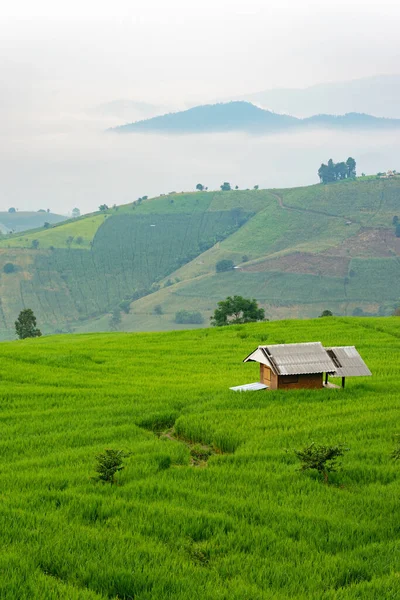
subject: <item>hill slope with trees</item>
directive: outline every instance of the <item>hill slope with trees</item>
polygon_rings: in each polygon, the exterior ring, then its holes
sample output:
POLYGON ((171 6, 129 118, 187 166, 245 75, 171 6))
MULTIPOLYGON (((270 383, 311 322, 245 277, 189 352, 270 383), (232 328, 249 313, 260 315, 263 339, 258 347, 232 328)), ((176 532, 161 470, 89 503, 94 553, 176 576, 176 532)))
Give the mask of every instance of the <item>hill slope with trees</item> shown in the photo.
POLYGON ((42 230, 6 237, 0 241, 0 333, 2 338, 14 338, 14 322, 21 309, 32 308, 42 333, 69 331, 97 331, 113 329, 150 330, 196 327, 208 322, 219 300, 236 295, 257 299, 269 319, 318 316, 326 308, 337 314, 392 314, 400 300, 400 241, 394 220, 400 213, 400 180, 360 179, 301 188, 265 190, 202 191, 164 196, 109 209, 42 230), (183 324, 176 316, 186 310, 183 324), (196 315, 192 325, 187 313, 196 315))

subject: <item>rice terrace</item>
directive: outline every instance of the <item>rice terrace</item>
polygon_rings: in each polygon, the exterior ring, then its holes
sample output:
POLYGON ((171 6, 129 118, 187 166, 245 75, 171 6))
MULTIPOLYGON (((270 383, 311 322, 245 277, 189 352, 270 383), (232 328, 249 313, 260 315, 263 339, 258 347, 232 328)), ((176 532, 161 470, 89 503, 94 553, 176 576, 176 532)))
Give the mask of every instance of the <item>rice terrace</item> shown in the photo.
POLYGON ((55 336, 1 343, 0 380, 1 398, 0 597, 9 599, 132 600, 192 599, 217 600, 375 600, 400 598, 399 526, 400 462, 394 460, 399 442, 399 376, 400 318, 337 317, 305 321, 281 321, 161 333, 110 333, 55 336), (256 346, 320 341, 324 347, 355 346, 371 371, 372 377, 349 378, 344 389, 287 390, 234 393, 228 388, 258 378, 259 364, 241 362, 256 346), (302 470, 294 452, 312 444, 342 445, 346 450, 337 471, 330 473, 328 485, 316 470, 302 470), (113 485, 96 480, 96 457, 108 448, 123 451, 123 469, 116 473, 113 485))

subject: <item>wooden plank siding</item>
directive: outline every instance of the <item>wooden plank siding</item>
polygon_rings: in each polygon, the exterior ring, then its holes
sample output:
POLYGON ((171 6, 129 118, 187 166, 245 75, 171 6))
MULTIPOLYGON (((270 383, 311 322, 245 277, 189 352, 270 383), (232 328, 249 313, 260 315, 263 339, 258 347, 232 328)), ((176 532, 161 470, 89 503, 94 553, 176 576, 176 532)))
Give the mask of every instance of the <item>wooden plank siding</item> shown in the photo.
POLYGON ((281 375, 277 376, 269 367, 261 363, 260 366, 260 383, 266 385, 270 390, 283 389, 318 389, 323 387, 323 373, 311 374, 287 375, 281 375))

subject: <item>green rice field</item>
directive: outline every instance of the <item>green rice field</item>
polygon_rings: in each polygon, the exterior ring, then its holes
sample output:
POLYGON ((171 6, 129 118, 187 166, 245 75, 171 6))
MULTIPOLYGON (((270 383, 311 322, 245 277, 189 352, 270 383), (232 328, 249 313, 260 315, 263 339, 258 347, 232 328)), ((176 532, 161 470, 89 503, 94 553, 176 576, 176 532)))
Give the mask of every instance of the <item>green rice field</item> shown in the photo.
POLYGON ((400 598, 400 547, 399 532, 400 464, 390 459, 399 432, 399 382, 400 318, 340 318, 282 321, 224 328, 140 334, 122 333, 63 335, 0 344, 0 599, 21 600, 43 599, 94 600, 394 600, 400 598), (324 345, 355 345, 373 373, 373 377, 347 379, 345 389, 234 393, 228 387, 258 380, 258 365, 241 361, 256 345, 320 340, 324 345), (300 472, 293 451, 312 442, 348 446, 341 470, 331 475, 329 486, 323 483, 315 472, 300 472), (131 453, 114 486, 95 481, 96 455, 109 447, 131 453))

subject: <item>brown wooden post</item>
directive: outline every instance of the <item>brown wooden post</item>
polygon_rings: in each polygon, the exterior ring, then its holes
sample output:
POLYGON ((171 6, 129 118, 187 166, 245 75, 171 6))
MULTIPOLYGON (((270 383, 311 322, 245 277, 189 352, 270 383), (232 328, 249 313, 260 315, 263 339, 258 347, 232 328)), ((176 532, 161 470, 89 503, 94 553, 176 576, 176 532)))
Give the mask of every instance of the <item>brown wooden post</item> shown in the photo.
POLYGON ((342 387, 344 390, 345 386, 345 377, 342 377, 342 387))

